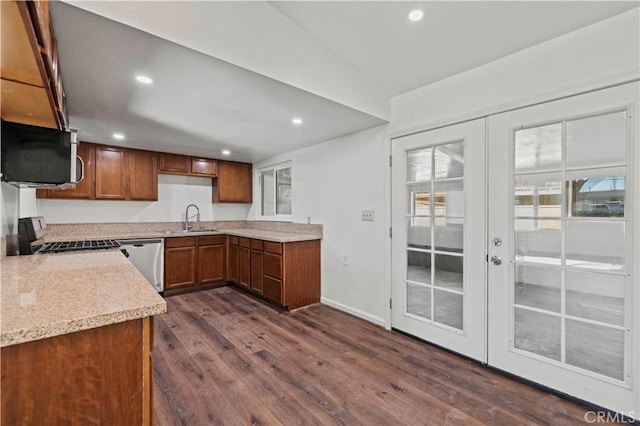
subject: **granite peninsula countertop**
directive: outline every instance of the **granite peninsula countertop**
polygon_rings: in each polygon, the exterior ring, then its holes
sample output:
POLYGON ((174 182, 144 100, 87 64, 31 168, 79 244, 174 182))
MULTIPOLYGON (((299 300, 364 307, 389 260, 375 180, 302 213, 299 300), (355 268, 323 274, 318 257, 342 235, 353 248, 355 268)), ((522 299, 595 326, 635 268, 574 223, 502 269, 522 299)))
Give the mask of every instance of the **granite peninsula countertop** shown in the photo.
POLYGON ((159 314, 166 312, 166 302, 129 261, 117 250, 95 252, 89 251, 84 252, 5 257, 1 259, 0 346, 3 347, 159 314))

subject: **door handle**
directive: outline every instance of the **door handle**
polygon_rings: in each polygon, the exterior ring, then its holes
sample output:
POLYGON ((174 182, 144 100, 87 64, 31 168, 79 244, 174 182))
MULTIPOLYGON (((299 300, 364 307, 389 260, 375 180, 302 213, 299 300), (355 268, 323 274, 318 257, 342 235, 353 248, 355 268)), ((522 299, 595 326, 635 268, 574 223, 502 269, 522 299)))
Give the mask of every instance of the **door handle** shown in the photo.
POLYGON ((502 259, 501 257, 497 255, 493 255, 490 259, 491 262, 495 265, 499 265, 502 263, 502 259))

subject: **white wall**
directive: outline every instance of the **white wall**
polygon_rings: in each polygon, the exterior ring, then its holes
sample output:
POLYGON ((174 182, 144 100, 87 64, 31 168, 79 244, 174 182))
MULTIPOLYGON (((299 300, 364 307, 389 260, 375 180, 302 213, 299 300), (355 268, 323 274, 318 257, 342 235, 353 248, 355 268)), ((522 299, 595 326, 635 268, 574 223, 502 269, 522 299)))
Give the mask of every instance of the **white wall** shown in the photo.
MULTIPOLYGON (((388 299, 390 294, 388 236, 389 182, 387 138, 489 114, 502 110, 627 80, 640 74, 639 10, 631 11, 436 83, 393 98, 391 123, 385 127, 379 127, 323 143, 258 163, 254 169, 292 159, 293 191, 293 222, 305 222, 308 215, 312 222, 324 224, 324 238, 322 242, 322 295, 323 301, 377 323, 389 325, 388 299), (376 219, 373 223, 361 222, 359 216, 362 209, 375 209, 376 219), (350 265, 343 266, 343 254, 348 254, 350 265)), ((260 193, 256 178, 254 184, 254 198, 260 193)), ((259 212, 254 205, 249 218, 257 217, 259 212)))
POLYGON ((476 68, 392 98, 392 107, 390 133, 394 136, 467 119, 483 116, 503 110, 599 87, 608 83, 614 83, 638 77, 640 70, 640 9, 630 11, 476 68))
MULTIPOLYGON (((184 214, 187 204, 194 203, 199 207, 202 221, 221 220, 246 220, 251 205, 243 204, 212 204, 212 180, 207 178, 166 175, 160 174, 158 180, 158 202, 132 201, 60 200, 37 199, 37 214, 44 216, 48 223, 92 223, 115 222, 153 222, 180 221, 184 220, 184 214)), ((24 206, 29 203, 24 201, 24 206)))
MULTIPOLYGON (((289 160, 292 160, 292 222, 306 222, 309 216, 312 223, 323 224, 322 259, 322 299, 324 303, 332 305, 382 325, 385 321, 389 296, 385 284, 385 271, 389 261, 384 244, 388 241, 387 214, 388 198, 386 188, 388 161, 385 146, 385 125, 374 128, 299 150, 255 164, 254 172, 265 166, 289 160), (359 219, 362 209, 375 211, 375 222, 364 222, 359 219), (342 265, 345 253, 348 258, 348 265, 342 265)), ((259 217, 259 203, 255 202, 249 218, 259 217)), ((254 200, 258 200, 259 189, 258 179, 254 175, 254 200)))

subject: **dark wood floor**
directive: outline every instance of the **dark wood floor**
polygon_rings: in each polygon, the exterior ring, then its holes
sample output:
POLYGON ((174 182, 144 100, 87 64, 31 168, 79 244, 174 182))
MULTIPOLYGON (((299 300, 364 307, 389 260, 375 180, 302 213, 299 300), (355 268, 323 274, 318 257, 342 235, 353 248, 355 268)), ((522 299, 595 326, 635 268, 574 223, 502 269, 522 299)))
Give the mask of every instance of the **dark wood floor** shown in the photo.
POLYGON ((283 313, 230 287, 167 297, 168 313, 155 317, 154 378, 155 425, 259 424, 264 425, 342 424, 349 425, 483 424, 498 425, 539 424, 584 424, 585 408, 503 376, 477 364, 401 334, 389 331, 324 305, 316 305, 289 313, 283 313))

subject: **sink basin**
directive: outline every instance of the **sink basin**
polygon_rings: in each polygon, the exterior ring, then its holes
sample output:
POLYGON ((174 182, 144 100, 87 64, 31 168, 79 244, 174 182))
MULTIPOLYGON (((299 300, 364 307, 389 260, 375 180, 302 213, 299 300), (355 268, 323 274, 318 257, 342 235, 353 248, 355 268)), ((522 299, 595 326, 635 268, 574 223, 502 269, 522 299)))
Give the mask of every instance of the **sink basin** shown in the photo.
POLYGON ((201 233, 207 233, 217 231, 216 229, 192 229, 188 230, 173 230, 165 231, 165 234, 180 235, 190 234, 201 233))

